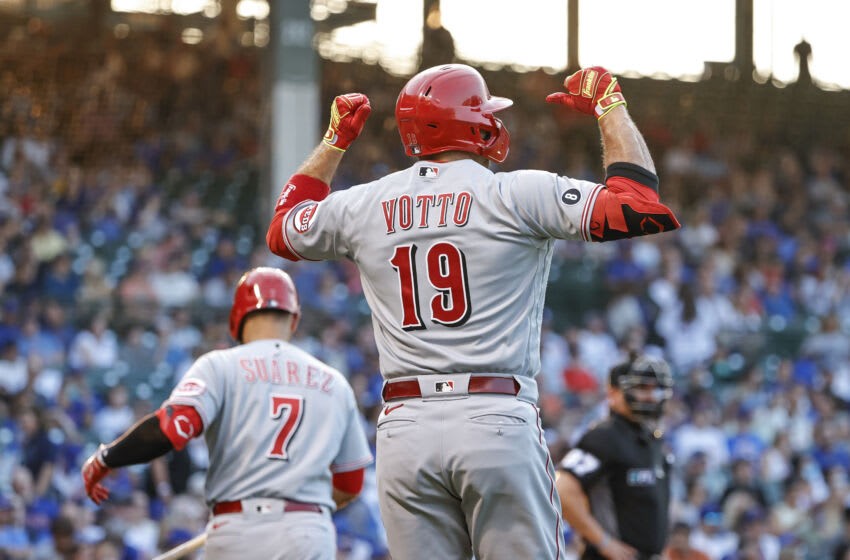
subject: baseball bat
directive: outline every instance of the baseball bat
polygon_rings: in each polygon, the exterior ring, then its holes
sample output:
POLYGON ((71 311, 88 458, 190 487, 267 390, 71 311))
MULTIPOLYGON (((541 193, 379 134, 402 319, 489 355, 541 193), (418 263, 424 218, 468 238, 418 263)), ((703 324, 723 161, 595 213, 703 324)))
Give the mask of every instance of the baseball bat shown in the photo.
POLYGON ((206 533, 201 533, 193 538, 164 553, 153 558, 153 560, 176 560, 190 554, 204 545, 207 537, 206 533))

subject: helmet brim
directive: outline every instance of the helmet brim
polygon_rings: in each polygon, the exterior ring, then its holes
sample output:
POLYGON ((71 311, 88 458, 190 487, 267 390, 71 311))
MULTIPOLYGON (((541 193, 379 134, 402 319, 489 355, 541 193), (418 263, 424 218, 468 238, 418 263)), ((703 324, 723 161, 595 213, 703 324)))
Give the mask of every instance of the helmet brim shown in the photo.
POLYGON ((488 111, 495 112, 503 110, 513 105, 513 100, 507 98, 495 96, 491 96, 487 101, 486 106, 488 111))

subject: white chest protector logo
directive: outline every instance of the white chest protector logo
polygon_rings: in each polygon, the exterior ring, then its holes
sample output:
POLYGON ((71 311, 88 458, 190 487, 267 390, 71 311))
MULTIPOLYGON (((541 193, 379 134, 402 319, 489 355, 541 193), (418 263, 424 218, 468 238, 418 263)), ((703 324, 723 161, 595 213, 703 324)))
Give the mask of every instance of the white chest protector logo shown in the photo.
POLYGON ((173 396, 190 397, 198 397, 206 391, 206 386, 203 380, 197 379, 189 379, 183 381, 173 390, 172 394, 173 396))
POLYGON ((316 211, 319 204, 314 202, 297 209, 294 214, 293 223, 295 230, 300 233, 305 233, 309 228, 316 215, 316 211))
POLYGON ((662 469, 660 473, 650 468, 642 469, 636 468, 627 470, 627 484, 630 486, 654 486, 658 478, 664 478, 664 473, 662 469))

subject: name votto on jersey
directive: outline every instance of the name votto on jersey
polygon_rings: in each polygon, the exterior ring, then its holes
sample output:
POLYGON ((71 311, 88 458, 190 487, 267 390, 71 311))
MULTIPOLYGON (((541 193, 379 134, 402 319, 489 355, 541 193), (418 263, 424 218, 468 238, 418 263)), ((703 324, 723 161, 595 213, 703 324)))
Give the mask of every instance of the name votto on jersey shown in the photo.
POLYGON ((450 223, 458 227, 464 227, 468 222, 473 202, 473 195, 465 190, 457 193, 423 194, 412 195, 406 194, 390 199, 381 202, 386 225, 386 234, 392 234, 399 230, 408 230, 412 228, 445 227, 450 223))

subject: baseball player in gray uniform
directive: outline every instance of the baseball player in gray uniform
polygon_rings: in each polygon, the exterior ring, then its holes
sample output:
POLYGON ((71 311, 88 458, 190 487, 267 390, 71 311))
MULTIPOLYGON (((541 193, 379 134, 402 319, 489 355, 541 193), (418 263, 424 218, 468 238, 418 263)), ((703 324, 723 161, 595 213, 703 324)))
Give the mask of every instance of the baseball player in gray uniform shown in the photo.
POLYGON ((487 164, 506 160, 510 135, 495 113, 512 105, 512 100, 491 96, 481 75, 469 66, 453 64, 426 69, 409 80, 396 100, 396 119, 406 153, 419 159, 409 168, 333 194, 328 187, 344 152, 362 130, 371 108, 365 94, 340 95, 332 102, 330 125, 324 139, 283 188, 266 239, 272 251, 291 260, 352 259, 359 268, 379 350, 385 405, 377 424, 377 470, 382 517, 393 559, 554 559, 563 557, 562 527, 552 461, 542 434, 534 377, 540 369, 539 345, 544 296, 555 239, 573 238, 600 242, 678 229, 674 214, 658 200, 658 181, 649 151, 629 115, 617 80, 602 67, 587 68, 565 79, 565 90, 546 99, 599 118, 607 178, 600 184, 533 170, 494 174, 487 164))
POLYGON ((175 449, 182 449, 190 439, 204 434, 211 457, 204 494, 213 514, 207 526, 206 559, 238 558, 243 559, 333 560, 336 556, 336 536, 330 513, 355 498, 362 488, 365 467, 372 459, 351 386, 340 373, 288 343, 299 319, 299 306, 293 282, 285 272, 271 268, 257 268, 245 273, 237 285, 230 317, 231 335, 242 345, 205 354, 194 363, 159 410, 145 417, 110 445, 103 445, 84 463, 82 474, 88 496, 99 504, 108 497, 108 489, 101 482, 111 469, 146 462, 175 449))

